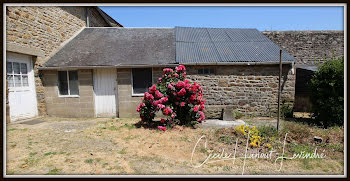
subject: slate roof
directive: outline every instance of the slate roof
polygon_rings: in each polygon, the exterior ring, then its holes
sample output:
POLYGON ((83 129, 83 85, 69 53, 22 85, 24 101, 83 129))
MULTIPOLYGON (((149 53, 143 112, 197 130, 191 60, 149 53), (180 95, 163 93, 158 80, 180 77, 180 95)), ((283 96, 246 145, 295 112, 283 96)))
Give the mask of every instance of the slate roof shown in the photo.
MULTIPOLYGON (((213 28, 189 28, 185 27, 165 28, 94 28, 86 28, 70 41, 46 62, 44 67, 79 67, 102 66, 134 66, 143 65, 150 66, 177 64, 202 63, 214 64, 218 62, 279 62, 279 52, 281 48, 256 29, 213 28)), ((282 59, 284 62, 295 61, 294 57, 283 50, 283 55, 282 59)))
MULTIPOLYGON (((175 27, 176 47, 176 61, 179 63, 199 63, 222 62, 272 62, 279 61, 280 57, 280 47, 273 42, 256 29, 217 28, 202 28, 180 27, 175 27)), ((285 51, 283 49, 282 56, 282 61, 295 61, 294 57, 290 55, 285 51)))
POLYGON ((45 67, 73 67, 96 66, 141 65, 148 65, 175 64, 175 51, 174 28, 85 28, 45 63, 45 67))

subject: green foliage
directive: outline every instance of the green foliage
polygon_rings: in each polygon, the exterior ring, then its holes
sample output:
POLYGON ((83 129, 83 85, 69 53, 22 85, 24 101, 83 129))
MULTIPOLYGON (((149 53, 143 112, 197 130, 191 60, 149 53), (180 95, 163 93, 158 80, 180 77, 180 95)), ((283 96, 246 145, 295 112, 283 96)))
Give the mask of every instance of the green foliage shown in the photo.
POLYGON ((327 61, 322 65, 320 66, 318 71, 316 71, 311 80, 309 86, 312 92, 311 97, 311 101, 313 105, 313 112, 316 119, 325 127, 337 125, 343 125, 344 121, 344 58, 343 57, 339 58, 333 58, 327 61))
POLYGON ((292 104, 284 103, 281 107, 281 116, 284 118, 293 118, 293 106, 292 104))
POLYGON ((259 136, 268 138, 271 137, 276 137, 278 136, 278 132, 276 128, 271 126, 261 126, 257 127, 257 128, 259 132, 259 136))
POLYGON ((243 113, 241 113, 241 112, 237 110, 233 110, 232 113, 235 119, 239 119, 243 117, 243 113))

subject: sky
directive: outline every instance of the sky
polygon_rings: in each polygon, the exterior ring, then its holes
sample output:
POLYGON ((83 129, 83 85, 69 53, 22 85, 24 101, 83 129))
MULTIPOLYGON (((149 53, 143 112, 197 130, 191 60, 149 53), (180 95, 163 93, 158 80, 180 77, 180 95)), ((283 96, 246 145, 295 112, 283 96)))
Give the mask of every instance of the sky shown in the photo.
POLYGON ((173 27, 177 26, 190 27, 205 27, 228 28, 255 28, 262 31, 311 30, 344 30, 343 22, 344 22, 343 6, 334 7, 328 6, 296 7, 298 6, 290 7, 237 7, 232 6, 212 7, 176 7, 162 6, 164 7, 146 6, 142 7, 138 6, 100 6, 101 9, 125 27, 173 27))

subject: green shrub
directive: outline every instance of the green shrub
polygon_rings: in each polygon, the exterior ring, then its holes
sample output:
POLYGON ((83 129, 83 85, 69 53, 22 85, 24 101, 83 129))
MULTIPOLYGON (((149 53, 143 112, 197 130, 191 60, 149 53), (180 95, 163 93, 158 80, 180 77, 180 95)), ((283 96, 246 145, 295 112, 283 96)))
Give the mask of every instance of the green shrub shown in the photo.
POLYGON ((333 58, 327 61, 319 67, 319 70, 315 72, 309 84, 312 93, 310 97, 313 106, 312 110, 317 121, 318 121, 325 127, 337 125, 343 125, 344 121, 344 58, 343 57, 339 58, 333 58))
POLYGON ((292 104, 284 103, 283 105, 282 103, 281 110, 281 116, 284 118, 293 118, 293 106, 292 104))

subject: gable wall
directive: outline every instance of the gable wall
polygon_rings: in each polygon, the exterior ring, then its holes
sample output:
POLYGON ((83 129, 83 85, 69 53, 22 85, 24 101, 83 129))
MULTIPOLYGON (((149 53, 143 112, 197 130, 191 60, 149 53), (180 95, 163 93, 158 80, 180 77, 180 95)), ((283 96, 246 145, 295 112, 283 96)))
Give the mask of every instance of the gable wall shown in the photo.
MULTIPOLYGON (((30 7, 8 6, 6 9, 6 42, 7 46, 14 46, 19 50, 27 48, 37 50, 43 53, 43 57, 36 57, 34 67, 39 115, 45 115, 46 113, 45 98, 44 89, 40 75, 38 71, 37 67, 42 66, 52 53, 62 46, 63 42, 69 39, 84 27, 86 26, 86 7, 72 7, 34 6, 30 7)), ((90 22, 90 26, 101 27, 109 26, 105 20, 100 16, 94 8, 90 7, 89 10, 90 22)))

